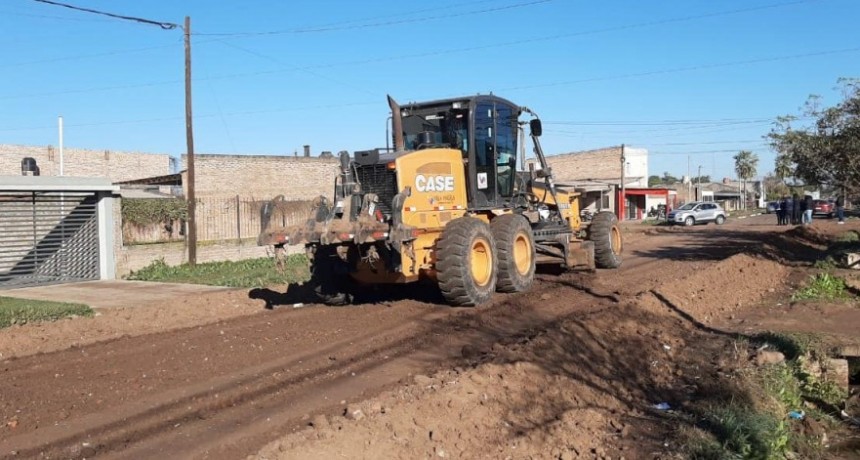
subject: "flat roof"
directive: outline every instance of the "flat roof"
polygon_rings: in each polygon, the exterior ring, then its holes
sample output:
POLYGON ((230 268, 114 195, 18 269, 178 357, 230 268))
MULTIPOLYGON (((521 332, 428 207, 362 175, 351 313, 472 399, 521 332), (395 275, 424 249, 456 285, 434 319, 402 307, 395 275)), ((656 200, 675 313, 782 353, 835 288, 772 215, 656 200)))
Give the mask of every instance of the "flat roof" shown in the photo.
POLYGON ((22 176, 0 176, 0 191, 28 191, 51 192, 60 192, 64 191, 73 192, 89 192, 102 191, 115 192, 119 191, 119 187, 112 184, 108 178, 94 177, 22 176))

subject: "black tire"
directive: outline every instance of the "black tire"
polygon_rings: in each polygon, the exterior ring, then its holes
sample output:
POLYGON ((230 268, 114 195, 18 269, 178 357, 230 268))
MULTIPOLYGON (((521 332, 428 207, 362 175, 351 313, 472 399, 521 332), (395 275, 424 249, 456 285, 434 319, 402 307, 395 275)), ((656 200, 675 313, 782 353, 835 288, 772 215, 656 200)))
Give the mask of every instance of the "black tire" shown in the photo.
POLYGON ((715 223, 718 225, 723 225, 725 222, 725 217, 721 215, 718 215, 715 220, 715 223))
POLYGON ((490 226, 496 244, 497 262, 498 271, 496 287, 497 291, 507 293, 527 291, 533 282, 535 273, 535 248, 533 232, 529 223, 523 216, 519 215, 508 214, 497 217, 491 221, 490 226))
POLYGON ((596 266, 599 268, 617 268, 621 266, 623 259, 622 255, 623 243, 617 218, 614 213, 606 211, 598 213, 594 218, 589 228, 588 239, 594 243, 595 259, 596 266))
POLYGON ((352 287, 353 283, 350 277, 348 264, 339 258, 334 247, 320 247, 315 254, 311 274, 310 284, 315 295, 320 302, 330 306, 343 306, 351 304, 353 298, 352 287))
POLYGON ((460 217, 448 223, 436 243, 436 264, 437 278, 442 295, 450 304, 460 306, 474 306, 489 301, 496 288, 497 277, 496 244, 489 226, 480 220, 469 217, 460 217))
POLYGON ((695 225, 695 220, 692 216, 688 216, 690 217, 685 218, 684 223, 685 226, 691 226, 695 225))

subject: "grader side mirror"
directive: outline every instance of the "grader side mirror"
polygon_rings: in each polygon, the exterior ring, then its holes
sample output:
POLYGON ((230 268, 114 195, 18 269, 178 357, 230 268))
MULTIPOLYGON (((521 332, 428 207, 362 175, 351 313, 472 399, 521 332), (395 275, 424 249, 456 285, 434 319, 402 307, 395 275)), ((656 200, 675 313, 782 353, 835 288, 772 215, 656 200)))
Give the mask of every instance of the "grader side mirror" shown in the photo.
POLYGON ((542 125, 540 119, 533 119, 529 122, 531 134, 532 135, 536 137, 540 137, 542 134, 542 125))

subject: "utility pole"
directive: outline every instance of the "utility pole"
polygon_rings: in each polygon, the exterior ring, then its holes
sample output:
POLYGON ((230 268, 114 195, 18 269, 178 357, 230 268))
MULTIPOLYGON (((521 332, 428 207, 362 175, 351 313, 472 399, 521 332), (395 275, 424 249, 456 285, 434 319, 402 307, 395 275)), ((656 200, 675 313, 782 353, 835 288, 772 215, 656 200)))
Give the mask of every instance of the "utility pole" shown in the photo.
POLYGON ((701 171, 702 167, 700 164, 698 167, 697 186, 696 197, 696 201, 700 201, 701 191, 701 171))
POLYGON ((620 157, 621 161, 621 172, 620 197, 618 210, 618 215, 619 221, 625 220, 626 201, 625 188, 625 171, 626 167, 625 146, 623 143, 621 146, 621 153, 620 157))
POLYGON ((687 197, 687 201, 692 201, 690 200, 692 193, 692 187, 691 172, 690 168, 691 160, 690 156, 688 153, 688 158, 687 179, 687 186, 688 190, 687 197))
POLYGON ((59 176, 64 176, 64 146, 63 117, 59 115, 58 120, 58 133, 59 161, 59 176))
POLYGON ((188 183, 187 192, 188 216, 188 233, 187 237, 188 253, 188 263, 192 266, 196 265, 197 257, 197 237, 195 183, 194 154, 193 128, 192 121, 192 97, 191 74, 191 24, 190 17, 186 15, 184 27, 185 61, 185 106, 187 157, 187 177, 188 183))

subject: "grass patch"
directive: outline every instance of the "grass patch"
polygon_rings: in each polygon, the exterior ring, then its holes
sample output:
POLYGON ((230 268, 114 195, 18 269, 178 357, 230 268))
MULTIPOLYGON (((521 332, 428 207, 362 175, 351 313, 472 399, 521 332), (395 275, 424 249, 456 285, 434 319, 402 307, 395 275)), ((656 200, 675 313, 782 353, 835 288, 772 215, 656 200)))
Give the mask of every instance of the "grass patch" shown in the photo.
POLYGON ((95 313, 89 306, 81 304, 22 299, 0 296, 0 328, 8 327, 15 324, 19 325, 31 322, 48 321, 54 321, 62 318, 74 316, 91 316, 95 313))
POLYGON ((830 355, 827 348, 822 339, 814 334, 802 333, 766 333, 755 337, 773 346, 786 355, 787 361, 784 366, 783 373, 791 373, 775 380, 772 375, 765 375, 765 388, 772 394, 779 397, 786 406, 793 409, 799 408, 804 400, 834 406, 838 406, 847 396, 846 392, 833 382, 821 380, 818 376, 810 374, 808 370, 814 367, 811 363, 818 363, 818 366, 826 366, 830 355), (782 382, 774 386, 773 382, 782 382))
POLYGON ((686 435, 690 459, 745 459, 824 458, 821 440, 804 434, 803 422, 789 418, 789 412, 804 410, 807 416, 828 424, 837 422, 829 415, 848 395, 832 382, 822 380, 819 376, 810 374, 809 363, 814 361, 824 365, 829 355, 821 338, 813 334, 777 333, 766 333, 751 338, 750 342, 742 342, 750 347, 768 346, 781 352, 788 358, 785 362, 741 369, 730 379, 738 385, 734 391, 717 401, 713 400, 696 411, 698 423, 695 430, 686 435))
POLYGON ((746 459, 772 459, 783 458, 789 447, 790 435, 789 425, 786 420, 766 412, 759 412, 747 407, 728 405, 713 408, 707 415, 705 423, 711 425, 720 443, 705 443, 700 451, 692 458, 711 459, 739 458, 746 459))
POLYGON ((307 258, 303 255, 293 255, 286 258, 283 269, 278 269, 273 258, 262 258, 239 261, 232 261, 205 263, 198 264, 193 267, 187 264, 176 266, 169 266, 161 258, 140 270, 131 273, 127 278, 131 280, 199 284, 232 287, 255 288, 281 284, 288 284, 306 281, 309 277, 307 258))
POLYGON ((792 300, 835 300, 846 299, 850 297, 846 289, 846 285, 844 280, 825 272, 813 276, 807 286, 795 292, 792 297, 792 300))

